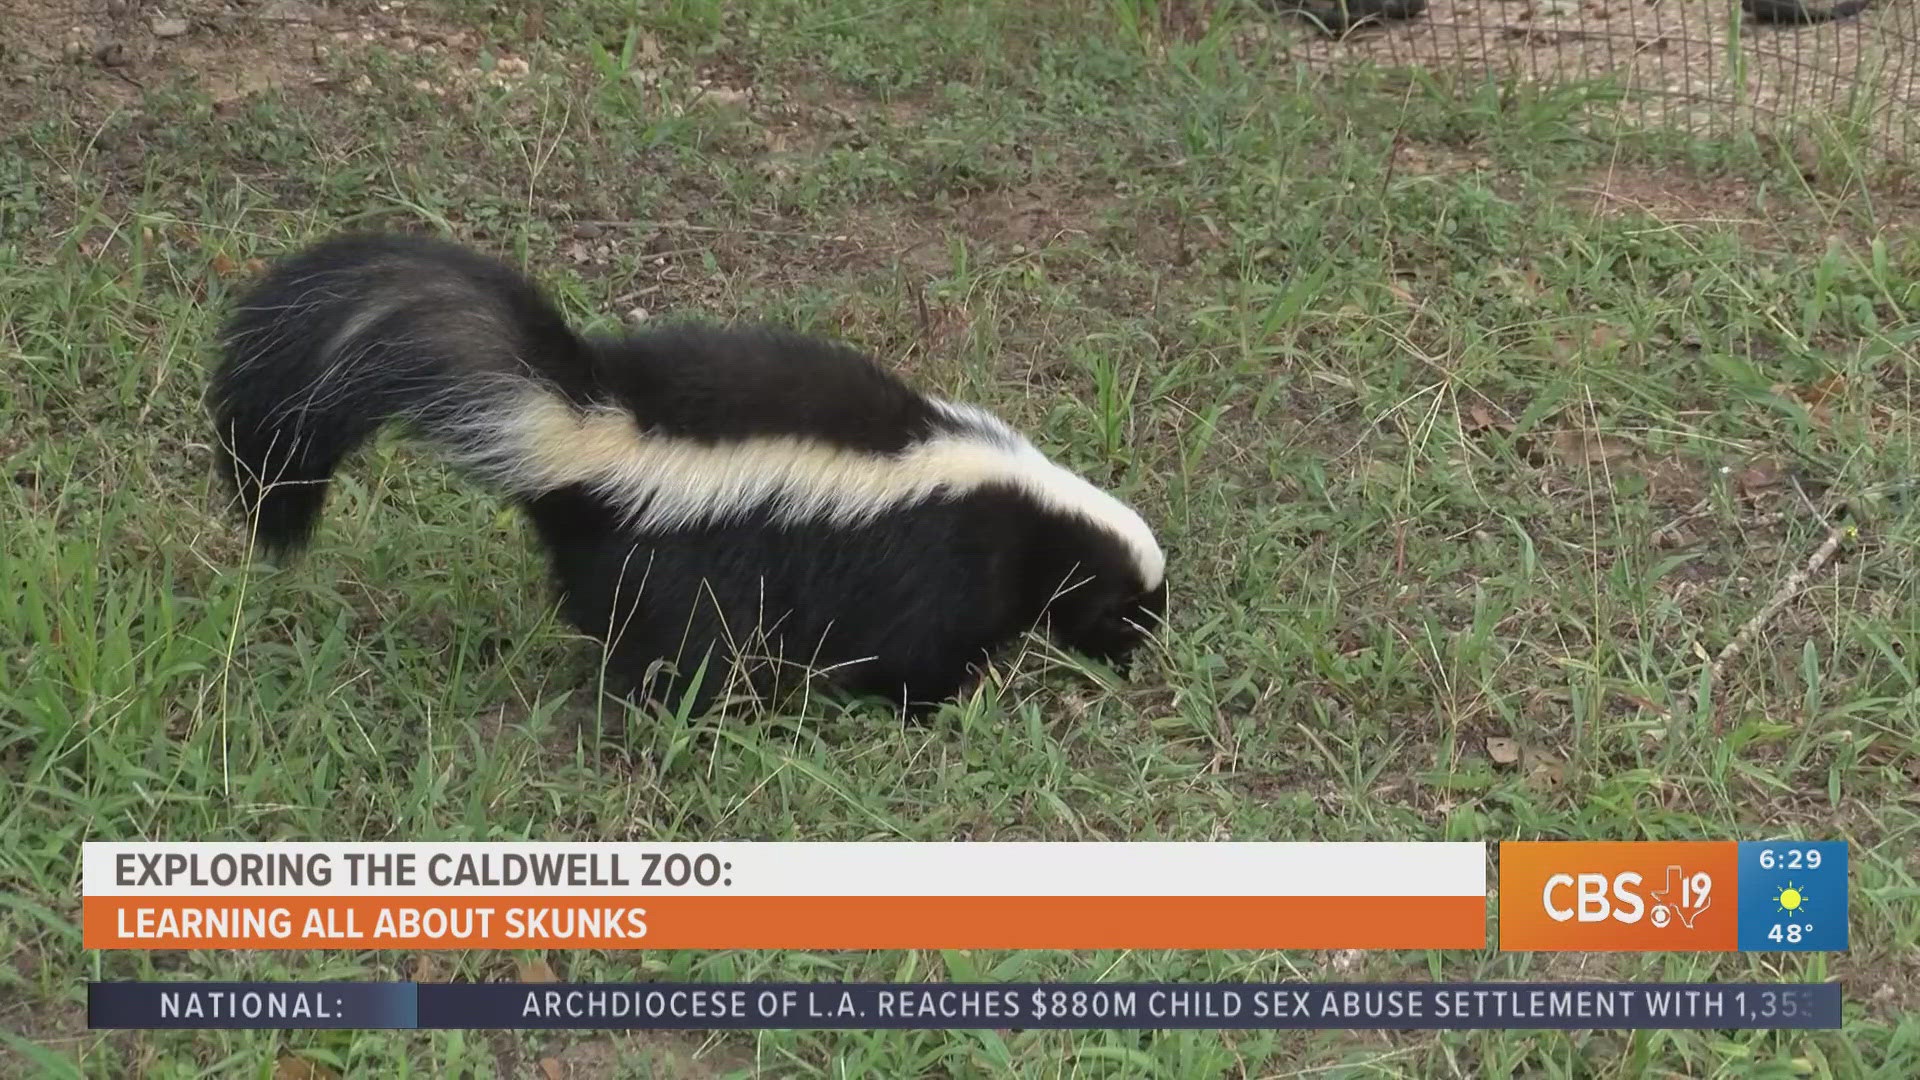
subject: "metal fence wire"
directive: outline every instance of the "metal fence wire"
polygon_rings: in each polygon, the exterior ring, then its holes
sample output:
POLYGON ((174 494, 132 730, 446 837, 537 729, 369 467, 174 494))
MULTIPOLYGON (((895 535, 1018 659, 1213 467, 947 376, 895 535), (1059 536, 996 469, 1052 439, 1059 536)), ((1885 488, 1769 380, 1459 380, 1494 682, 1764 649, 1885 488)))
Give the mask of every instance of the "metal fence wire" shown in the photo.
POLYGON ((1310 66, 1332 69, 1365 62, 1469 80, 1493 80, 1540 84, 1591 82, 1618 87, 1618 95, 1596 95, 1596 114, 1624 127, 1713 137, 1754 130, 1777 132, 1813 122, 1854 134, 1895 161, 1913 163, 1916 67, 1920 67, 1920 0, 1262 0, 1263 6, 1289 14, 1299 29, 1290 48, 1310 66))

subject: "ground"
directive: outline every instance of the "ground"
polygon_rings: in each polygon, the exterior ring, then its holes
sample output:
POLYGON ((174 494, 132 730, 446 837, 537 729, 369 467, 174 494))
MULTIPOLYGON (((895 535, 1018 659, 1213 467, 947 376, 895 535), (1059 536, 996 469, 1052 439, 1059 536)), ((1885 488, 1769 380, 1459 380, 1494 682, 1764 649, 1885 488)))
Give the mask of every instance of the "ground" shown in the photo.
POLYGON ((0 2, 0 522, 0 1074, 490 1075, 1914 1075, 1919 1072, 1920 568, 1916 566, 1916 204, 1888 163, 1828 125, 1809 140, 1596 135, 1583 88, 1475 88, 1383 72, 1328 84, 1294 66, 1251 5, 833 0, 168 4, 0 2), (444 231, 520 261, 590 325, 689 313, 775 319, 850 338, 940 393, 993 407, 1063 460, 1139 505, 1172 551, 1172 626, 1127 681, 1104 679, 1035 640, 1002 662, 981 691, 918 726, 866 709, 705 718, 621 711, 589 695, 594 649, 555 621, 527 533, 496 500, 405 444, 387 441, 349 468, 312 553, 290 566, 253 562, 214 482, 199 394, 218 318, 261 261, 343 226, 444 231), (1852 951, 1817 957, 1244 953, 85 954, 78 945, 75 857, 82 838, 1251 839, 1752 838, 1842 838, 1853 843, 1852 951), (1843 1033, 793 1033, 647 1037, 354 1033, 87 1033, 82 980, 166 973, 242 978, 1499 978, 1842 979, 1849 1001, 1843 1033), (1768 615, 1770 600, 1839 526, 1835 553, 1768 615))

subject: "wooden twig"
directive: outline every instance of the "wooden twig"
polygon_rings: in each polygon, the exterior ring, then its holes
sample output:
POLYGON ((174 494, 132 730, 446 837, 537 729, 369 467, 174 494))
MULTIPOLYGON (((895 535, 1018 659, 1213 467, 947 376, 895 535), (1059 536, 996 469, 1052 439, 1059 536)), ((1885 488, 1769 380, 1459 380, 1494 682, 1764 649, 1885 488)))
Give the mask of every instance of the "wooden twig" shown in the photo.
POLYGON ((1650 537, 1650 543, 1657 547, 1661 543, 1662 537, 1672 533, 1677 539, 1686 524, 1706 511, 1711 506, 1711 499, 1703 498, 1675 519, 1653 531, 1650 537))
POLYGON ((912 284, 913 294, 923 347, 930 349, 933 335, 931 315, 927 301, 924 282, 915 279, 912 284))
MULTIPOLYGON (((1708 675, 1708 687, 1717 687, 1728 665, 1745 649, 1766 625, 1832 558, 1843 542, 1857 534, 1857 527, 1843 521, 1831 526, 1827 537, 1802 566, 1791 573, 1762 608, 1744 624, 1734 638, 1719 653, 1712 662, 1708 675)), ((1714 732, 1720 731, 1719 711, 1715 707, 1714 732)), ((1840 517, 1845 510, 1844 506, 1835 509, 1833 517, 1840 517)))
POLYGON ((664 231, 675 230, 706 234, 796 238, 825 242, 850 242, 851 237, 847 235, 830 235, 800 231, 736 226, 700 225, 681 220, 615 219, 583 219, 575 223, 633 230, 650 229, 664 231))

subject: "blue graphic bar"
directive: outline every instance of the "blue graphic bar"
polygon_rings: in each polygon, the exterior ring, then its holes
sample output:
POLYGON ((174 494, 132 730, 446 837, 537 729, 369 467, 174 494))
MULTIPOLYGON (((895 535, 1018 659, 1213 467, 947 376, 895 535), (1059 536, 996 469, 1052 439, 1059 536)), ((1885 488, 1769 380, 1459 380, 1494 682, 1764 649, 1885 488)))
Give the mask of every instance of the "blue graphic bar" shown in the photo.
POLYGON ((1044 984, 659 983, 597 984, 235 983, 119 982, 89 984, 88 1026, 97 1029, 207 1028, 723 1030, 728 1029, 1296 1029, 1397 1030, 1602 1029, 1627 1030, 1838 1029, 1842 1016, 1839 984, 1386 983, 1044 984))
POLYGON ((326 982, 278 983, 217 982, 89 982, 88 987, 88 1027, 116 1029, 294 1029, 417 1029, 419 1025, 417 984, 406 982, 368 983, 326 982))
POLYGON ((1847 951, 1849 947, 1848 875, 1848 847, 1845 841, 1745 841, 1738 843, 1738 949, 1743 952, 1847 951))

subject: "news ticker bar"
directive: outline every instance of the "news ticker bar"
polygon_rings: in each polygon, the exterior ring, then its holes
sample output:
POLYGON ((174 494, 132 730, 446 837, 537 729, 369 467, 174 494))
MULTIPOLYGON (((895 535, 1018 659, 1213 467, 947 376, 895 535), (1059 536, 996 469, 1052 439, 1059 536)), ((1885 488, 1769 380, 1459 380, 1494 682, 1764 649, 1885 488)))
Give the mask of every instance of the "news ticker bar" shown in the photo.
MULTIPOLYGON (((1482 949, 1487 943, 1486 844, 1477 843, 478 843, 88 843, 83 851, 83 944, 93 949, 939 949, 1482 949)), ((1499 947, 1511 951, 1844 951, 1848 946, 1847 845, 1838 841, 1528 842, 1499 843, 1499 947)))
POLYGON ((1162 1029, 1459 1030, 1484 1029, 1837 1029, 1842 1021, 1840 984, 1373 983, 1369 984, 1244 983, 906 984, 838 983, 554 984, 94 982, 88 988, 88 1027, 95 1029, 204 1028, 721 1030, 726 1029, 1162 1029))

